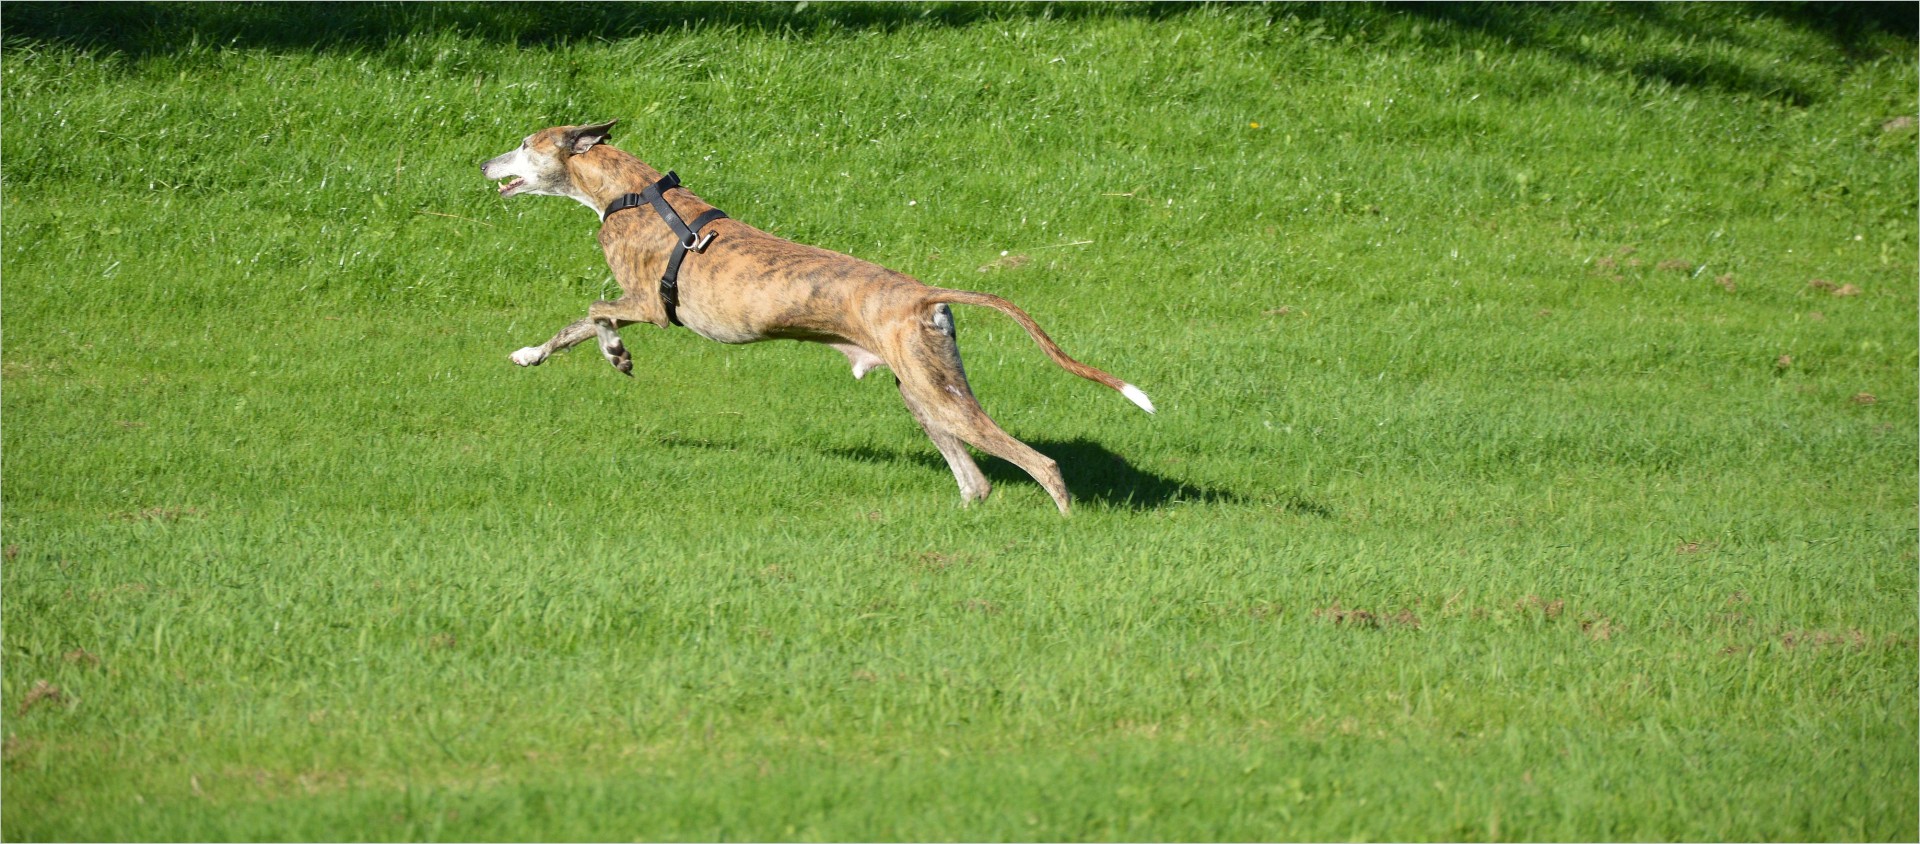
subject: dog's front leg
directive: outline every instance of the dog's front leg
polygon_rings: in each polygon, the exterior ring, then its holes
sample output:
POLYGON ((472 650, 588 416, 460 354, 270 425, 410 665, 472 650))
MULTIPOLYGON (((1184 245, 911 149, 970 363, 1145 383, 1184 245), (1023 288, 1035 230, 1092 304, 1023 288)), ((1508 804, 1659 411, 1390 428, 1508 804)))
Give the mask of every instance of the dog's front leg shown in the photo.
POLYGON ((621 326, 649 320, 646 311, 649 301, 633 296, 625 296, 615 301, 597 301, 590 307, 588 318, 597 334, 600 348, 603 355, 616 370, 631 377, 632 361, 617 332, 621 326))
POLYGON ((596 328, 591 317, 577 321, 567 326, 542 345, 525 347, 511 354, 510 359, 516 364, 524 367, 538 365, 554 353, 564 350, 596 335, 596 328))
POLYGON ((617 332, 619 324, 610 318, 602 318, 594 321, 601 353, 616 370, 625 375, 632 377, 632 361, 617 332))

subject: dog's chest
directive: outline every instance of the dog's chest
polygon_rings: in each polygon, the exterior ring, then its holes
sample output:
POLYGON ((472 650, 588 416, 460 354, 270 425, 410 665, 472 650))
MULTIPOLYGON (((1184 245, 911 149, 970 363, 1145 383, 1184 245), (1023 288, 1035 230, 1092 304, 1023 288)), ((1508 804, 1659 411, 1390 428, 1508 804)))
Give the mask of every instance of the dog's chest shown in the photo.
POLYGON ((700 306, 684 300, 678 313, 684 327, 707 339, 726 344, 742 344, 765 340, 770 338, 756 331, 745 329, 741 325, 722 320, 713 319, 701 312, 700 306))

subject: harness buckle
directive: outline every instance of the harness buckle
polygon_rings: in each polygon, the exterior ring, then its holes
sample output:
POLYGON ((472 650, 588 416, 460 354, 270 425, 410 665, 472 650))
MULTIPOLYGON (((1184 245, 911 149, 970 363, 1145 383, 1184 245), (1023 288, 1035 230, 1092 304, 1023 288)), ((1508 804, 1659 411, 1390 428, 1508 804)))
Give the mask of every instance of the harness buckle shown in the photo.
POLYGON ((690 232, 687 241, 681 244, 682 248, 697 253, 702 253, 715 236, 711 231, 702 237, 696 232, 690 232))

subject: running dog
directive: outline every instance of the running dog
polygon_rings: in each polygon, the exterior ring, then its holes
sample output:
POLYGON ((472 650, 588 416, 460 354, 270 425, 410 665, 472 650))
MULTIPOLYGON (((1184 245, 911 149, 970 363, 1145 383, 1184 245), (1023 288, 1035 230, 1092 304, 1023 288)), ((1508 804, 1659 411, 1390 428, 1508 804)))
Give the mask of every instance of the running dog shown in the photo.
POLYGON ((534 367, 556 352, 595 336, 602 356, 620 372, 631 376, 633 362, 617 331, 628 324, 681 325, 710 340, 733 344, 783 339, 822 343, 847 356, 855 379, 882 365, 893 371, 906 406, 950 466, 965 503, 985 498, 991 488, 965 447, 967 443, 1017 465, 1042 485, 1065 516, 1072 500, 1055 462, 1006 433, 986 414, 972 394, 957 347, 949 303, 979 305, 999 311, 1018 323, 1054 363, 1073 374, 1111 387, 1150 414, 1155 406, 1141 389, 1067 356, 1025 312, 1003 298, 986 293, 929 287, 908 276, 850 256, 785 240, 730 218, 635 157, 608 144, 612 123, 553 127, 528 136, 518 148, 484 162, 481 169, 503 198, 526 194, 572 197, 603 218, 598 238, 623 295, 615 301, 595 301, 584 318, 564 328, 545 343, 511 353, 514 364, 534 367))

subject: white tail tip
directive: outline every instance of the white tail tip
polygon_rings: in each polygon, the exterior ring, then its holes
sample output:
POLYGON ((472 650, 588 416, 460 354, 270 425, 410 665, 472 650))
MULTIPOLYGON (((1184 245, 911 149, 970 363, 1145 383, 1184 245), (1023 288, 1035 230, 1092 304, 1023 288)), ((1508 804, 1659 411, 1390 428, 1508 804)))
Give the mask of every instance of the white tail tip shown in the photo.
POLYGON ((1137 387, 1130 384, 1123 384, 1121 392, 1126 398, 1150 414, 1155 413, 1155 408, 1149 397, 1137 387))

